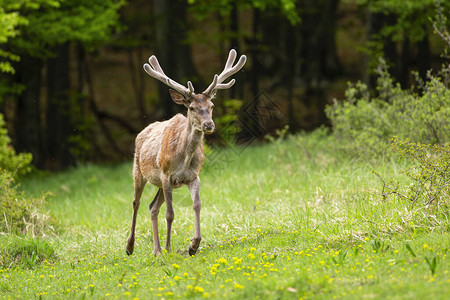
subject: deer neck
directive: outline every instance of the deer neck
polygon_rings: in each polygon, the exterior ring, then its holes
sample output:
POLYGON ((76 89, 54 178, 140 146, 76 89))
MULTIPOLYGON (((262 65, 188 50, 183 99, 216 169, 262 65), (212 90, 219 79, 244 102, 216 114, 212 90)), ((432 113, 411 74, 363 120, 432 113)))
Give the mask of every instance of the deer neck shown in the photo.
POLYGON ((200 130, 196 129, 188 119, 182 136, 181 145, 181 150, 182 148, 185 156, 184 163, 185 166, 189 166, 192 159, 196 153, 203 140, 204 133, 200 130))

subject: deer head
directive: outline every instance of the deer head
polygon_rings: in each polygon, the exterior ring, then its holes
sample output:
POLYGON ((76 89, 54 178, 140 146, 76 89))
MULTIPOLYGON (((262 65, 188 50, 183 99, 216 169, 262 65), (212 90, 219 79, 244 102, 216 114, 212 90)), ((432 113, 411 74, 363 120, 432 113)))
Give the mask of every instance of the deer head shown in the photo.
POLYGON ((149 58, 149 64, 144 64, 144 69, 149 75, 165 84, 171 88, 169 92, 173 101, 178 104, 183 105, 188 108, 187 118, 196 131, 201 131, 207 134, 211 134, 214 130, 215 126, 212 117, 212 113, 214 105, 212 101, 218 89, 227 89, 233 86, 235 79, 233 79, 227 83, 223 83, 227 78, 236 73, 243 67, 246 61, 246 56, 242 55, 236 65, 233 66, 237 55, 236 50, 231 49, 224 69, 220 75, 215 75, 212 82, 206 90, 198 94, 194 93, 194 87, 190 81, 187 82, 187 87, 180 84, 169 78, 162 69, 157 59, 154 55, 149 58))

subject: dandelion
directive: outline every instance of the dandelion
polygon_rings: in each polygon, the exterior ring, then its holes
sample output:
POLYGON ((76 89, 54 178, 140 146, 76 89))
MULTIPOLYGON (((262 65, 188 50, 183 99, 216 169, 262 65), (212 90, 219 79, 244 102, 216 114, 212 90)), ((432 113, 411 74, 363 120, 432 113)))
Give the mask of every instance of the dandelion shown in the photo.
POLYGON ((248 256, 248 258, 252 259, 252 260, 256 258, 254 254, 250 253, 248 256))
POLYGON ((173 263, 175 264, 172 264, 172 267, 175 269, 179 269, 180 268, 177 264, 173 263))
POLYGON ((238 289, 242 289, 245 287, 243 285, 236 283, 234 284, 234 288, 238 289))
POLYGON ((276 268, 272 268, 268 271, 277 272, 278 272, 278 269, 276 268))
POLYGON ((228 264, 227 260, 224 258, 222 257, 217 260, 216 261, 217 263, 222 264, 228 264))

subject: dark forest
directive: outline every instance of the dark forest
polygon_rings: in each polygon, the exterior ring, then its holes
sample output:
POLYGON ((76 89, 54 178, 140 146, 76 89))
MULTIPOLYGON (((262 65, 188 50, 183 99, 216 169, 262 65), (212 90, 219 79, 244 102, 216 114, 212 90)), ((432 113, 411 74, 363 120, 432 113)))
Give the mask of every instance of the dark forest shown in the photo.
MULTIPOLYGON (((335 99, 343 101, 348 82, 362 81, 375 93, 375 71, 380 56, 385 58, 393 78, 405 89, 415 89, 414 71, 424 80, 428 70, 440 68, 444 43, 434 32, 431 20, 436 14, 436 1, 301 0, 244 1, 177 0, 131 1, 111 0, 43 0, 15 1, 1 0, 4 17, 15 16, 1 46, 2 74, 0 85, 0 111, 4 116, 12 143, 17 152, 31 152, 34 166, 44 169, 58 170, 86 162, 131 160, 134 149, 134 138, 140 130, 153 121, 167 119, 184 109, 171 100, 166 86, 152 79, 143 71, 142 66, 151 55, 156 55, 167 74, 179 82, 191 81, 200 88, 206 87, 223 65, 229 49, 236 49, 239 54, 247 54, 248 61, 243 71, 236 75, 239 85, 217 95, 215 116, 222 128, 239 118, 245 118, 244 110, 251 111, 269 105, 275 105, 278 112, 262 129, 258 124, 249 125, 258 139, 288 124, 290 132, 307 131, 330 123, 323 110, 335 99)), ((208 143, 220 142, 219 131, 209 139, 208 143)), ((445 2, 443 11, 448 11, 449 2, 445 2)))

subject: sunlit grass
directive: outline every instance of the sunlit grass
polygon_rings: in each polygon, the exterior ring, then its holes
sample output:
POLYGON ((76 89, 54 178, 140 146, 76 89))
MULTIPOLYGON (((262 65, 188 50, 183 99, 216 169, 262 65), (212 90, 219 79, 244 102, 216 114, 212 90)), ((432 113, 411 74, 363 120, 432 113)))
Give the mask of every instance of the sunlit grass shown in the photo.
MULTIPOLYGON (((371 170, 389 177, 405 166, 395 161, 368 161, 348 157, 333 149, 333 141, 319 134, 309 136, 296 136, 268 145, 251 147, 237 151, 229 149, 223 152, 220 161, 209 154, 202 175, 202 241, 200 250, 195 257, 188 257, 187 250, 193 231, 192 203, 187 189, 183 188, 174 193, 173 253, 154 258, 151 227, 148 206, 157 189, 147 185, 138 218, 135 253, 131 256, 125 255, 125 244, 131 220, 131 207, 133 188, 130 163, 112 167, 84 166, 65 173, 30 180, 22 186, 29 194, 38 195, 42 191, 52 191, 48 209, 61 222, 58 233, 44 238, 54 249, 56 257, 28 266, 14 261, 0 270, 0 293, 7 298, 59 297, 78 298, 89 296, 96 298, 232 298, 236 299, 259 298, 267 299, 350 298, 444 298, 450 295, 450 278, 447 254, 449 242, 449 221, 435 216, 433 220, 421 210, 410 211, 407 204, 396 201, 383 202, 378 192, 381 183, 371 170), (433 259, 436 263, 432 273, 433 259)), ((2 251, 18 238, 0 235, 2 251)), ((161 240, 165 239, 164 205, 160 215, 161 240)))

